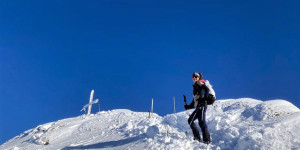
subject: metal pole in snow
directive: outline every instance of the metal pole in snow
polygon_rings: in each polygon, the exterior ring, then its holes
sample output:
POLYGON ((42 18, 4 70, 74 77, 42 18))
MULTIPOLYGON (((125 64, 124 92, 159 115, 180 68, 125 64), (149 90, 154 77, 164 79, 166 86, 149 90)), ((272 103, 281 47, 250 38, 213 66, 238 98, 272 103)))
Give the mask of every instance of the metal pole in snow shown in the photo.
MULTIPOLYGON (((90 99, 89 103, 91 104, 93 101, 94 90, 92 90, 90 95, 90 99)), ((92 114, 91 113, 91 111, 92 105, 89 105, 88 110, 87 116, 88 115, 92 114)))
POLYGON ((153 116, 153 99, 152 97, 152 101, 151 110, 153 116))
POLYGON ((173 100, 174 110, 174 114, 176 114, 175 103, 175 97, 173 95, 173 100))
POLYGON ((167 132, 166 135, 169 139, 170 135, 169 137, 170 130, 169 132, 169 126, 165 127, 167 128, 167 132))

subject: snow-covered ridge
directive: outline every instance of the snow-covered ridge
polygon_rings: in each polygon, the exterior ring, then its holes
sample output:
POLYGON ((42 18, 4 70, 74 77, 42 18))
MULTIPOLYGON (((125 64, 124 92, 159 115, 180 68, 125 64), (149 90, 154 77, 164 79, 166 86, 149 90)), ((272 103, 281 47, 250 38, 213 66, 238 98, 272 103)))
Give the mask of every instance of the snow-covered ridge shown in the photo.
POLYGON ((207 112, 207 124, 212 137, 212 144, 208 145, 193 141, 192 134, 187 122, 189 115, 193 110, 186 111, 167 115, 163 117, 154 114, 150 119, 148 112, 134 112, 129 110, 121 109, 107 111, 103 111, 94 115, 88 116, 83 115, 78 117, 65 119, 45 124, 29 130, 1 145, 0 149, 26 149, 30 150, 35 149, 120 149, 168 149, 172 150, 177 149, 264 149, 291 149, 295 150, 300 149, 300 111, 297 107, 285 100, 279 100, 263 101, 247 98, 238 99, 218 100, 213 106, 209 106, 207 112))

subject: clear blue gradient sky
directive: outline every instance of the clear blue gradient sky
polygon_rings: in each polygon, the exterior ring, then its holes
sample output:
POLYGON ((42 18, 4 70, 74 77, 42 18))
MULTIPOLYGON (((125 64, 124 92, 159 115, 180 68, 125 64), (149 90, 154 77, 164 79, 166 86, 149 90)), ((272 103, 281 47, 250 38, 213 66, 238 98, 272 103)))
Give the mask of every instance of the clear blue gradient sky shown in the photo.
MULTIPOLYGON (((172 0, 168 1, 124 1, 96 0, 84 1, 64 0, 47 1, 41 0, 21 1, 1 0, 0 6, 0 144, 26 130, 41 124, 69 117, 74 117, 84 113, 79 110, 88 102, 90 91, 95 89, 95 98, 100 98, 101 110, 107 110, 123 108, 135 111, 149 111, 152 97, 154 100, 154 111, 162 116, 173 112, 172 97, 175 96, 177 111, 183 111, 183 105, 182 94, 187 94, 190 103, 192 97, 192 83, 191 74, 195 71, 202 72, 205 78, 212 83, 219 99, 250 97, 261 100, 285 99, 300 108, 300 64, 299 60, 300 54, 300 0, 267 1, 205 1, 201 0, 183 1, 172 0)), ((98 111, 98 106, 93 108, 94 113, 98 111)))

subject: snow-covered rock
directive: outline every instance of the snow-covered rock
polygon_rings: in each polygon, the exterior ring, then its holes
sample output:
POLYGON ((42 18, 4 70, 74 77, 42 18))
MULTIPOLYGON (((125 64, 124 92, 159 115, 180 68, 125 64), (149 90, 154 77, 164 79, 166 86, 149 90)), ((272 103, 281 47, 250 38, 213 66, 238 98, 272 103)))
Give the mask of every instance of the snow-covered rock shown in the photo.
POLYGON ((159 132, 159 128, 155 125, 148 127, 147 132, 146 130, 146 135, 151 138, 154 138, 156 134, 157 135, 159 132))
POLYGON ((286 101, 282 100, 261 101, 248 98, 219 100, 212 106, 209 106, 207 110, 207 123, 212 139, 212 144, 208 145, 193 141, 193 136, 187 120, 193 110, 186 111, 167 115, 162 117, 154 113, 149 119, 148 112, 135 112, 124 109, 120 109, 108 111, 103 111, 94 115, 89 116, 83 115, 78 117, 65 119, 38 126, 25 132, 1 145, 0 149, 9 150, 26 149, 24 150, 39 149, 51 150, 54 149, 131 149, 165 149, 169 150, 184 149, 212 149, 217 150, 222 149, 236 149, 240 150, 247 149, 263 149, 267 150, 289 149, 296 150, 300 149, 300 110, 292 104, 286 101))

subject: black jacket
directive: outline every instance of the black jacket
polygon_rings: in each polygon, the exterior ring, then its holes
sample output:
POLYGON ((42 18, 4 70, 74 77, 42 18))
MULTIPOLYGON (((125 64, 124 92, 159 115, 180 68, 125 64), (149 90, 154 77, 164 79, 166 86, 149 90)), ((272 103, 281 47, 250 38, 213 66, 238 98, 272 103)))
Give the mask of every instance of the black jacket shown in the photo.
POLYGON ((208 97, 209 93, 209 89, 205 84, 205 83, 198 81, 200 82, 195 82, 193 85, 193 92, 194 98, 191 104, 190 105, 191 107, 195 105, 195 102, 198 102, 198 105, 200 105, 204 103, 206 98, 208 97))

